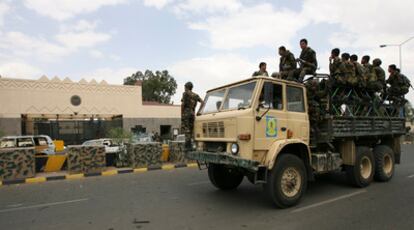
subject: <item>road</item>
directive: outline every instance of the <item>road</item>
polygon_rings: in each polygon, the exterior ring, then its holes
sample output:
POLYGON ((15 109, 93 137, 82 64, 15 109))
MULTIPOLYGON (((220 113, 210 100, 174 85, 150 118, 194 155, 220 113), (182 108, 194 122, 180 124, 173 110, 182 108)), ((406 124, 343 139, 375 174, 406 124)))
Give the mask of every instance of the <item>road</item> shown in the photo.
POLYGON ((261 186, 255 186, 245 180, 238 190, 231 192, 218 191, 209 182, 205 171, 192 168, 175 169, 168 171, 151 171, 142 173, 49 182, 37 184, 25 184, 0 187, 0 229, 102 229, 106 230, 133 229, 308 229, 414 229, 414 154, 414 144, 403 148, 402 164, 398 165, 393 180, 387 183, 374 183, 363 189, 353 188, 348 185, 343 174, 319 176, 315 182, 310 183, 305 197, 297 207, 282 210, 274 208, 264 195, 261 186))

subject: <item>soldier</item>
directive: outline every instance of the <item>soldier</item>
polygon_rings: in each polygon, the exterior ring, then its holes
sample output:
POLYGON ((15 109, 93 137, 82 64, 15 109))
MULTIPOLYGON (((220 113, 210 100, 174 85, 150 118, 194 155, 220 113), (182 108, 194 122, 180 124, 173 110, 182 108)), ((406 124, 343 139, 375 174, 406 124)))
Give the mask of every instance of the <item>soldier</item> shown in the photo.
POLYGON ((386 89, 385 72, 383 68, 381 67, 382 61, 378 58, 377 58, 373 60, 373 71, 376 77, 377 81, 378 82, 380 87, 378 88, 378 92, 380 92, 384 93, 386 89))
POLYGON ((259 65, 259 71, 254 72, 252 75, 252 77, 263 76, 268 76, 268 72, 266 70, 267 64, 265 62, 261 62, 259 65))
POLYGON ((392 64, 393 65, 389 65, 388 71, 390 75, 388 79, 385 82, 391 86, 387 89, 387 94, 391 100, 399 101, 403 102, 404 100, 404 95, 407 94, 411 85, 410 82, 407 77, 400 73, 399 71, 400 70, 396 68, 396 65, 392 64))
POLYGON ((280 76, 283 79, 291 80, 294 81, 294 74, 297 67, 295 58, 293 54, 283 46, 281 46, 278 51, 280 56, 279 70, 280 76))
POLYGON ((354 65, 350 62, 350 57, 349 53, 343 53, 341 56, 341 62, 338 69, 338 74, 337 81, 340 85, 344 86, 347 85, 348 79, 350 77, 355 74, 355 69, 354 65))
POLYGON ((201 107, 203 106, 204 102, 199 96, 199 95, 193 92, 192 93, 193 85, 190 81, 185 84, 185 91, 183 94, 181 101, 182 102, 181 107, 181 125, 182 131, 185 135, 185 150, 188 151, 191 149, 191 140, 193 137, 194 124, 195 116, 195 109, 198 101, 199 102, 201 103, 201 107))
POLYGON ((301 39, 300 42, 300 46, 302 50, 299 59, 296 61, 300 62, 300 66, 298 70, 296 71, 298 76, 298 81, 302 83, 306 74, 314 74, 317 68, 317 65, 316 52, 308 46, 308 41, 305 39, 301 39))
POLYGON ((366 80, 365 79, 366 72, 364 67, 359 63, 358 62, 358 56, 355 54, 354 54, 350 56, 350 62, 353 64, 354 68, 354 74, 349 76, 347 80, 348 84, 349 84, 354 87, 358 86, 362 88, 365 88, 366 85, 365 84, 366 80))
POLYGON ((365 67, 364 68, 368 69, 368 71, 371 71, 372 67, 373 66, 369 63, 370 59, 370 56, 366 55, 364 55, 361 60, 361 64, 365 67))
POLYGON ((332 79, 336 79, 335 78, 338 73, 339 66, 341 62, 341 60, 339 56, 340 52, 340 50, 339 48, 335 48, 331 50, 331 55, 329 58, 329 65, 330 75, 332 79))

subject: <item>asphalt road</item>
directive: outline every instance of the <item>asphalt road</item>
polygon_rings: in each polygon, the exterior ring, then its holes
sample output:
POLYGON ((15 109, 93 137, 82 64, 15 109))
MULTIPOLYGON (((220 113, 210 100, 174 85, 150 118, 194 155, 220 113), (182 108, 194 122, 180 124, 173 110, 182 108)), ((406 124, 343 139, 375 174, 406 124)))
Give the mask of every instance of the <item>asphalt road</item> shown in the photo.
POLYGON ((139 174, 130 174, 41 183, 6 186, 0 187, 0 229, 128 229, 300 229, 414 229, 414 154, 413 156, 414 145, 403 146, 402 164, 397 166, 394 178, 388 183, 374 183, 363 189, 349 187, 343 174, 320 176, 316 182, 310 183, 305 198, 297 207, 281 210, 275 208, 265 197, 260 186, 255 186, 245 180, 238 190, 231 192, 218 191, 209 182, 205 171, 188 168, 165 171, 152 171, 139 174))

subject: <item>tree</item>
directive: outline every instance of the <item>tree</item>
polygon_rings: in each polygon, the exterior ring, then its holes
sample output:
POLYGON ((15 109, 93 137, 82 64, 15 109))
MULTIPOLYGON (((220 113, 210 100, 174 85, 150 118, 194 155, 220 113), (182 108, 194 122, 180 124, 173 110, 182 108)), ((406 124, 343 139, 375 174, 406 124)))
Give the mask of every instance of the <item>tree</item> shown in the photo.
POLYGON ((161 103, 166 104, 171 104, 171 97, 176 93, 177 85, 175 79, 171 76, 167 70, 161 71, 156 71, 155 74, 150 70, 146 70, 144 74, 140 71, 139 71, 124 79, 124 85, 135 85, 137 81, 142 81, 142 96, 144 101, 152 101, 161 103))
POLYGON ((122 144, 126 142, 129 142, 130 144, 132 137, 132 133, 129 132, 124 130, 123 128, 113 128, 109 130, 108 130, 106 134, 107 137, 113 139, 113 141, 117 144, 122 144))

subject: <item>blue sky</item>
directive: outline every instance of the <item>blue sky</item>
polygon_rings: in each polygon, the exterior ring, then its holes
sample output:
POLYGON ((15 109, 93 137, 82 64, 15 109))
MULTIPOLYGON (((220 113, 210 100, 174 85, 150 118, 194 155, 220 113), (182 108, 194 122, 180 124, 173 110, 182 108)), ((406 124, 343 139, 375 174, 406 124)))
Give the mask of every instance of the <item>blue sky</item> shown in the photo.
MULTIPOLYGON (((184 83, 190 79, 195 85, 195 90, 202 95, 209 88, 248 77, 255 70, 259 61, 267 61, 269 72, 276 71, 279 58, 276 53, 276 47, 284 45, 298 57, 300 50, 297 42, 306 36, 310 44, 317 52, 321 73, 327 70, 329 51, 336 46, 344 51, 362 56, 366 54, 383 59, 383 68, 392 63, 398 64, 398 51, 396 47, 379 48, 380 43, 398 43, 414 35, 414 26, 410 21, 414 2, 407 0, 387 1, 373 0, 361 1, 297 0, 261 1, 245 0, 89 0, 0 0, 0 74, 4 77, 36 79, 43 75, 50 77, 68 77, 75 81, 82 79, 99 81, 104 80, 113 84, 121 84, 123 78, 138 70, 169 70, 179 83, 179 91, 173 100, 178 101, 184 83)), ((413 61, 414 41, 403 46, 403 72, 411 78, 414 73, 413 61)))

